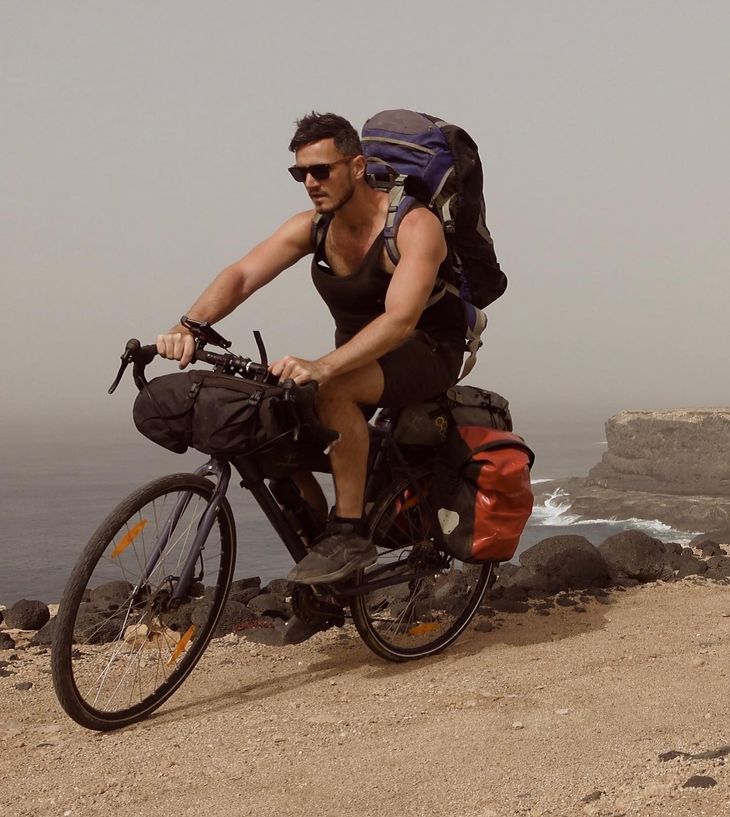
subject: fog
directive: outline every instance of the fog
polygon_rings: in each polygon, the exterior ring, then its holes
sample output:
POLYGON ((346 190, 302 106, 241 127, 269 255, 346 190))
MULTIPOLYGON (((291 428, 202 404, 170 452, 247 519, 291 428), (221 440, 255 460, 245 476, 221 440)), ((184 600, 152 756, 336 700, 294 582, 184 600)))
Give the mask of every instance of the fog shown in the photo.
MULTIPOLYGON (((294 119, 313 109, 344 114, 359 128, 368 116, 382 108, 405 107, 426 111, 463 125, 481 146, 489 224, 510 287, 490 309, 487 345, 469 381, 508 396, 516 416, 534 425, 542 418, 606 417, 619 409, 729 404, 727 309, 730 302, 728 216, 730 120, 730 4, 597 2, 383 2, 359 3, 124 2, 1 3, 0 7, 1 211, 3 434, 6 439, 83 421, 128 428, 132 378, 113 400, 105 394, 127 337, 150 342, 180 316, 214 275, 309 201, 286 172, 294 119)), ((240 352, 255 353, 251 329, 262 329, 272 359, 287 353, 314 358, 332 347, 332 319, 312 288, 306 262, 284 274, 218 326, 240 352)))

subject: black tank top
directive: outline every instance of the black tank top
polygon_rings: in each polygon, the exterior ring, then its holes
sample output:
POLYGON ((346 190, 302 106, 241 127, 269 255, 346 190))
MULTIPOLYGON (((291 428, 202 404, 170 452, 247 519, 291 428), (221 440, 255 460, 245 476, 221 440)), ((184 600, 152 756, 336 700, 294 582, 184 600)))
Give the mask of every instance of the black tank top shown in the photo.
MULTIPOLYGON (((333 316, 336 326, 335 343, 338 348, 384 311, 385 295, 392 276, 379 265, 384 245, 384 234, 380 233, 357 268, 349 276, 337 276, 327 264, 324 249, 327 226, 320 233, 319 242, 314 254, 311 269, 313 283, 333 316)), ((463 346, 464 342, 466 323, 463 307, 459 298, 447 291, 437 302, 424 310, 416 328, 435 340, 444 340, 463 346)), ((439 270, 439 277, 451 283, 455 277, 448 257, 439 270)))

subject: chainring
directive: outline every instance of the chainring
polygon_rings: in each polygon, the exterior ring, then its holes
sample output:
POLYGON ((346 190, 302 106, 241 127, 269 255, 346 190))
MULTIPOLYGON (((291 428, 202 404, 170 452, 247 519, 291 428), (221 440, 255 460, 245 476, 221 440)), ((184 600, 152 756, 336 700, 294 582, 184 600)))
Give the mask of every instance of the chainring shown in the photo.
POLYGON ((296 616, 307 624, 331 626, 343 626, 345 619, 344 609, 340 605, 326 600, 316 594, 312 587, 304 585, 296 585, 292 592, 291 599, 292 608, 296 616))

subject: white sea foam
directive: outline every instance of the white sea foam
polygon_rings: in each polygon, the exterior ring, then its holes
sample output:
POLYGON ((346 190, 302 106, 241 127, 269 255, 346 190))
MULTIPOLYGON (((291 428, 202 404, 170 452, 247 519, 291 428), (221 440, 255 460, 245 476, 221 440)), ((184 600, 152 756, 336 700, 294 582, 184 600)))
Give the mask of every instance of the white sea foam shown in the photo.
POLYGON ((568 494, 561 488, 557 488, 547 496, 543 504, 535 506, 532 513, 531 524, 542 525, 569 525, 573 524, 581 518, 577 515, 567 513, 571 506, 568 494))
POLYGON ((671 540, 686 545, 697 533, 677 531, 669 525, 658 520, 648 520, 636 518, 620 519, 616 517, 592 519, 583 518, 579 515, 569 513, 571 506, 569 495, 562 488, 558 488, 548 495, 542 505, 535 506, 530 520, 530 525, 558 527, 568 526, 577 527, 598 525, 616 529, 616 533, 627 528, 637 529, 657 538, 667 541, 671 540))

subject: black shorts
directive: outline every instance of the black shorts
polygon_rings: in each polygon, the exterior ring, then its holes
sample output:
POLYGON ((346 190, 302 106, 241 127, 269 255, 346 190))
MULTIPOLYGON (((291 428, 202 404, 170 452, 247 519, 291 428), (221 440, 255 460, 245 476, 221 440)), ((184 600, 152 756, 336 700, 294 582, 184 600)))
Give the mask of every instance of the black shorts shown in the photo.
POLYGON ((378 360, 384 375, 384 390, 377 404, 378 407, 398 408, 432 399, 443 393, 456 383, 463 362, 464 342, 453 340, 434 340, 421 331, 378 360))

